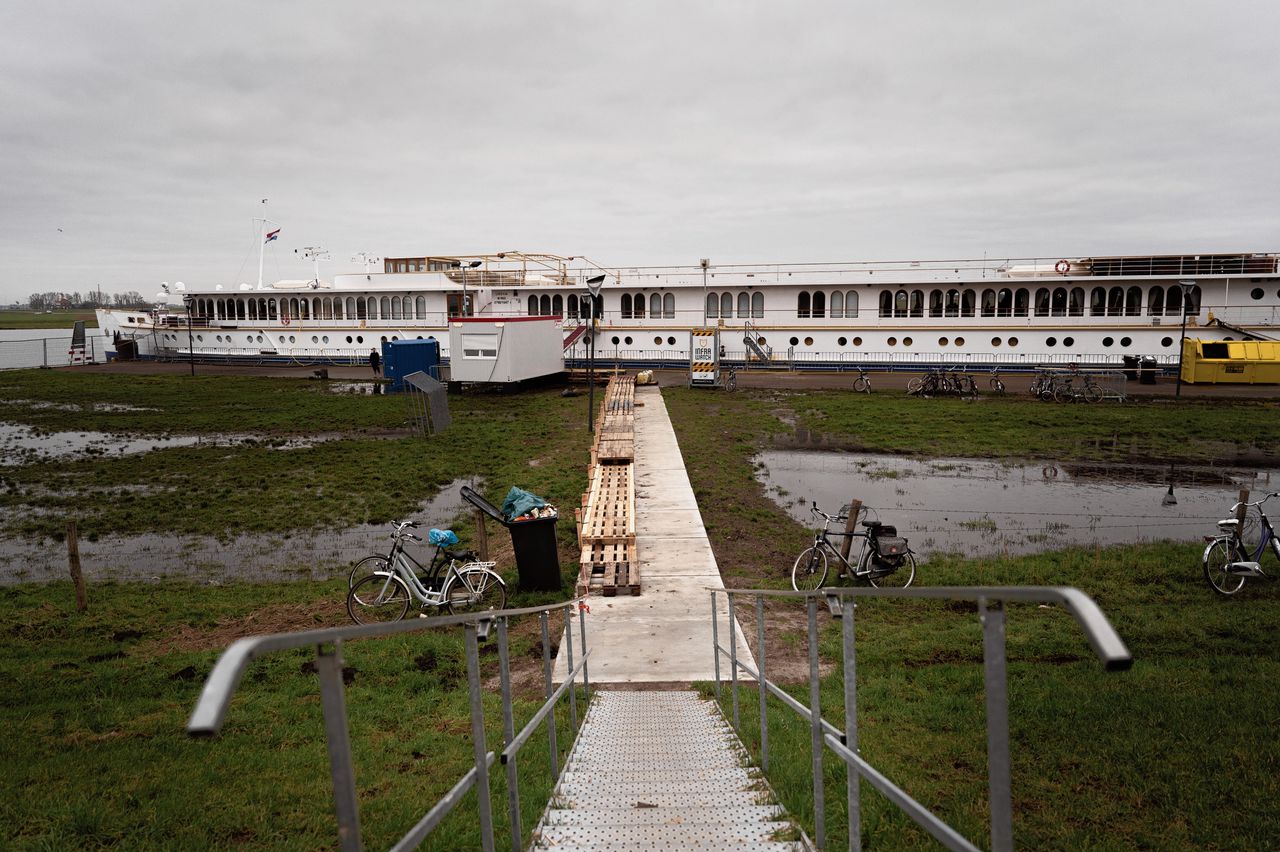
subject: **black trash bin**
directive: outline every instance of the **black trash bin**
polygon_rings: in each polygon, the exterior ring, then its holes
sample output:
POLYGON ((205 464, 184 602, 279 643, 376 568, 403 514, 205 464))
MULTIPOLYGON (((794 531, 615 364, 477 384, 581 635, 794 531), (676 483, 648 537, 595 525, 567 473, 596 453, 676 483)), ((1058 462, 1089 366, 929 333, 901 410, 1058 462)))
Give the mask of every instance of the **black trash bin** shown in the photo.
POLYGON ((510 531, 521 590, 544 591, 561 591, 562 583, 555 526, 558 519, 554 517, 526 521, 508 522, 500 510, 468 486, 463 486, 460 491, 461 496, 510 531))
POLYGON ((1157 359, 1150 356, 1146 356, 1141 359, 1141 365, 1139 381, 1141 385, 1152 385, 1156 384, 1156 377, 1158 369, 1157 359))
POLYGON ((1128 380, 1139 380, 1139 366, 1140 360, 1138 356, 1123 355, 1122 358, 1124 367, 1123 372, 1128 380))

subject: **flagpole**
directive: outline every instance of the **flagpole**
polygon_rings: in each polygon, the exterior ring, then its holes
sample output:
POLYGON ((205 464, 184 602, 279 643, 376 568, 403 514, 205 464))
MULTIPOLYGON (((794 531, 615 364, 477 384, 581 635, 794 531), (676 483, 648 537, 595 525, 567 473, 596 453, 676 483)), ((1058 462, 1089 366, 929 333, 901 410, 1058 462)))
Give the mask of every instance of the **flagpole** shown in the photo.
POLYGON ((263 216, 261 231, 259 237, 259 262, 258 289, 262 289, 265 247, 266 241, 266 233, 268 225, 268 220, 263 216))

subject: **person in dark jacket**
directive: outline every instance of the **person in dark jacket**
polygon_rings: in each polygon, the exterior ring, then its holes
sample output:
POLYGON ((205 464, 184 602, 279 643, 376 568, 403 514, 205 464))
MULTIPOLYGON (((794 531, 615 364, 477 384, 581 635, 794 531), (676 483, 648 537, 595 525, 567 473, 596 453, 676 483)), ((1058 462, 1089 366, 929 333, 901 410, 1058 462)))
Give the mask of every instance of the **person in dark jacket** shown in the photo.
POLYGON ((372 349, 369 358, 369 363, 374 375, 380 375, 380 356, 376 349, 372 349))

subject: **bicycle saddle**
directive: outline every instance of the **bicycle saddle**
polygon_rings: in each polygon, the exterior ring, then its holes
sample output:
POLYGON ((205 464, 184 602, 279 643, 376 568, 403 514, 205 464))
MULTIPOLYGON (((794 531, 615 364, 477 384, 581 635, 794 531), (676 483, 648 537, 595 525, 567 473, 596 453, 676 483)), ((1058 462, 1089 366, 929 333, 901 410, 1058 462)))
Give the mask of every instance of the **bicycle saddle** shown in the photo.
POLYGON ((864 521, 860 524, 865 528, 870 529, 877 529, 882 526, 882 522, 876 521, 864 521))
POLYGON ((444 553, 447 558, 461 562, 468 562, 477 561, 478 557, 475 553, 469 550, 461 550, 457 551, 449 550, 445 550, 444 553))

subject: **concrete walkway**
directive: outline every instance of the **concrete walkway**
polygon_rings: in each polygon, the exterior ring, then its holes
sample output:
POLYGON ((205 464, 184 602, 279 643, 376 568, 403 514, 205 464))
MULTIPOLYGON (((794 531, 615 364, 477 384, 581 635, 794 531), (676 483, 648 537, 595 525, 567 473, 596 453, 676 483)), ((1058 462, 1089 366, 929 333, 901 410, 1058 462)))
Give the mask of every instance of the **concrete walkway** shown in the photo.
POLYGON ((691 692, 597 691, 543 818, 534 832, 532 848, 562 850, 615 849, 721 849, 798 850, 807 848, 801 841, 780 839, 798 834, 755 771, 748 769, 748 758, 740 742, 715 705, 691 692))
MULTIPOLYGON (((715 679, 709 587, 724 588, 662 396, 657 387, 637 387, 635 401, 636 538, 643 594, 636 597, 590 597, 590 613, 586 618, 590 678, 593 684, 648 683, 685 683, 715 679)), ((720 642, 727 647, 727 604, 720 596, 720 642)), ((747 665, 756 666, 738 626, 737 652, 747 665)), ((556 681, 563 681, 566 669, 563 655, 556 656, 556 681)), ((722 658, 722 670, 727 676, 728 660, 722 658)))

